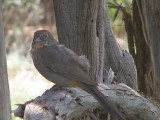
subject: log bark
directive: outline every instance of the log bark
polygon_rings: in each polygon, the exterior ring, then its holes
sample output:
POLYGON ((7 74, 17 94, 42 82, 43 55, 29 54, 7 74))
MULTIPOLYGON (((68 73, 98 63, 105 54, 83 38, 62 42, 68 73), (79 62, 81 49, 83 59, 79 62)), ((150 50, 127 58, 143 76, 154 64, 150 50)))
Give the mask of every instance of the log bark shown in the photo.
MULTIPOLYGON (((46 91, 43 95, 36 98, 35 99, 24 104, 19 106, 14 112, 15 115, 24 119, 25 120, 79 120, 105 120, 107 119, 107 115, 103 110, 102 108, 92 96, 85 92, 77 88, 60 88, 55 86, 49 90, 46 91)), ((106 89, 104 86, 99 86, 99 88, 103 94, 114 102, 125 115, 126 116, 126 120, 159 120, 160 118, 159 108, 155 106, 157 103, 154 105, 148 100, 144 97, 143 97, 135 91, 124 84, 115 85, 111 84, 109 84, 106 89)))
POLYGON ((2 14, 2 1, 0 0, 0 110, 1 108, 0 113, 0 120, 9 120, 11 119, 10 108, 10 104, 9 89, 8 83, 7 72, 6 63, 5 48, 4 36, 3 29, 2 14))

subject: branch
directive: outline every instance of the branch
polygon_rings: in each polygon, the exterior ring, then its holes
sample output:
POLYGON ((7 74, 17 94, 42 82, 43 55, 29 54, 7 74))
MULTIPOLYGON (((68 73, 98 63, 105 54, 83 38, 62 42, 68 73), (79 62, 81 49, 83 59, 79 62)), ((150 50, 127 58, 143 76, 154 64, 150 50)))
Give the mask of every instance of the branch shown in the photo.
MULTIPOLYGON (((105 22, 104 23, 105 47, 105 66, 108 71, 111 67, 115 74, 115 75, 117 78, 118 82, 124 83, 131 87, 132 88, 136 90, 138 90, 137 81, 137 73, 136 68, 133 57, 126 51, 121 49, 118 43, 117 42, 112 30, 110 23, 109 15, 108 11, 108 7, 107 5, 102 8, 104 9, 104 13, 103 15, 105 17, 103 18, 105 22)), ((105 3, 107 4, 107 2, 105 3)))
MULTIPOLYGON (((17 109, 15 110, 14 111, 15 116, 20 117, 25 119, 23 120, 37 120, 35 119, 42 120, 68 120, 87 119, 98 120, 98 119, 102 120, 105 119, 100 117, 105 115, 107 115, 100 105, 98 103, 92 96, 80 89, 76 88, 64 88, 55 86, 51 88, 52 89, 46 91, 43 95, 38 97, 31 101, 27 102, 23 105, 19 105, 17 109)), ((154 106, 151 102, 144 97, 139 94, 132 89, 127 86, 123 84, 113 85, 115 84, 110 84, 105 87, 99 84, 99 88, 103 93, 109 99, 126 115, 127 120, 156 120, 160 119, 160 115, 158 112, 158 108, 154 106)))

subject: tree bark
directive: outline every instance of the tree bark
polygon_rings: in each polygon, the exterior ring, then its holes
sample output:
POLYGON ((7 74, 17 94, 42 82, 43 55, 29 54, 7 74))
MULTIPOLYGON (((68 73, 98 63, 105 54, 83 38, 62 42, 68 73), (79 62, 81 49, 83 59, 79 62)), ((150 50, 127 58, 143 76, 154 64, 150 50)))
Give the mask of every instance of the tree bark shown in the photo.
MULTIPOLYGON (((56 22, 59 40, 59 42, 65 45, 76 52, 78 54, 87 56, 91 65, 91 70, 90 74, 93 78, 95 80, 100 83, 103 82, 103 78, 105 75, 105 70, 109 71, 110 67, 113 70, 117 78, 118 82, 122 82, 137 90, 137 76, 136 69, 132 56, 127 53, 126 51, 122 50, 116 41, 114 35, 110 26, 110 22, 108 14, 108 9, 106 9, 106 2, 103 0, 91 0, 93 1, 87 0, 89 1, 81 0, 65 0, 67 1, 61 0, 54 0, 55 10, 56 22), (104 58, 105 55, 105 60, 104 58)), ((107 79, 104 80, 107 81, 107 79)))
POLYGON ((145 41, 145 38, 143 33, 142 22, 140 18, 139 11, 138 12, 138 7, 135 0, 133 0, 133 26, 132 28, 134 32, 133 37, 135 42, 134 44, 136 53, 135 57, 135 61, 137 69, 138 84, 139 90, 145 94, 145 95, 152 96, 154 92, 154 88, 153 71, 153 65, 151 59, 151 55, 149 47, 145 41))
POLYGON ((110 21, 108 12, 108 8, 106 9, 104 5, 104 16, 105 22, 104 26, 105 26, 104 30, 105 40, 105 67, 108 71, 111 67, 112 68, 114 72, 118 82, 121 82, 126 84, 132 88, 136 90, 138 90, 137 81, 137 73, 135 64, 132 56, 126 51, 121 49, 118 43, 117 43, 111 27, 110 25, 110 21))
POLYGON ((149 46, 151 55, 152 62, 154 71, 153 80, 153 95, 156 99, 160 101, 160 67, 160 33, 159 35, 160 27, 160 10, 158 4, 159 6, 160 2, 159 0, 153 0, 155 1, 150 0, 140 1, 136 0, 136 1, 140 15, 140 16, 142 23, 143 31, 145 39, 146 44, 149 46))
POLYGON ((0 110, 1 108, 0 113, 0 120, 9 120, 11 119, 10 108, 10 104, 9 89, 8 83, 7 72, 6 63, 5 48, 4 36, 2 35, 4 35, 3 30, 2 14, 2 1, 0 0, 0 110))
POLYGON ((55 13, 57 29, 59 42, 63 44, 74 51, 79 55, 85 55, 89 60, 91 67, 90 72, 90 76, 92 76, 92 79, 97 81, 102 80, 102 73, 99 72, 102 68, 99 67, 103 65, 103 59, 101 59, 101 55, 105 53, 104 52, 103 50, 101 54, 99 54, 99 43, 100 41, 97 35, 97 31, 96 26, 97 20, 98 6, 101 1, 97 0, 70 0, 54 0, 55 9, 55 13))

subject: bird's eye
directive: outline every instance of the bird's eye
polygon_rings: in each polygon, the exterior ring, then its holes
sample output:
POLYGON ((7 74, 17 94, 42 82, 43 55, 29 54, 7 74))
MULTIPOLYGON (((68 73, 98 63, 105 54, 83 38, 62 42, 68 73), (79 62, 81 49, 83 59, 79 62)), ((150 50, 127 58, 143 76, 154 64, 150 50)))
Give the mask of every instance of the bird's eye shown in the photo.
POLYGON ((46 34, 44 35, 45 39, 48 38, 48 34, 46 34))

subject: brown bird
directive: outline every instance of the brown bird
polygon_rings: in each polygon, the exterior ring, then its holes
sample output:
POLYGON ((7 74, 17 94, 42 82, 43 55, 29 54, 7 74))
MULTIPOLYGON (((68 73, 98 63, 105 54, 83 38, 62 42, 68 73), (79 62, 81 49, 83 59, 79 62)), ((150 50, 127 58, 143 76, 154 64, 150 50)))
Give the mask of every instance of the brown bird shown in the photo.
POLYGON ((88 60, 84 57, 79 57, 76 53, 62 45, 61 45, 55 40, 50 32, 45 30, 39 30, 34 33, 34 39, 33 39, 31 52, 34 64, 36 68, 45 78, 54 83, 60 86, 71 87, 78 87, 84 90, 89 93, 103 106, 106 111, 110 113, 112 117, 117 118, 121 120, 125 120, 124 116, 123 115, 112 102, 105 97, 98 89, 97 87, 97 83, 93 80, 91 80, 91 78, 88 73, 89 68, 89 64, 88 60))

